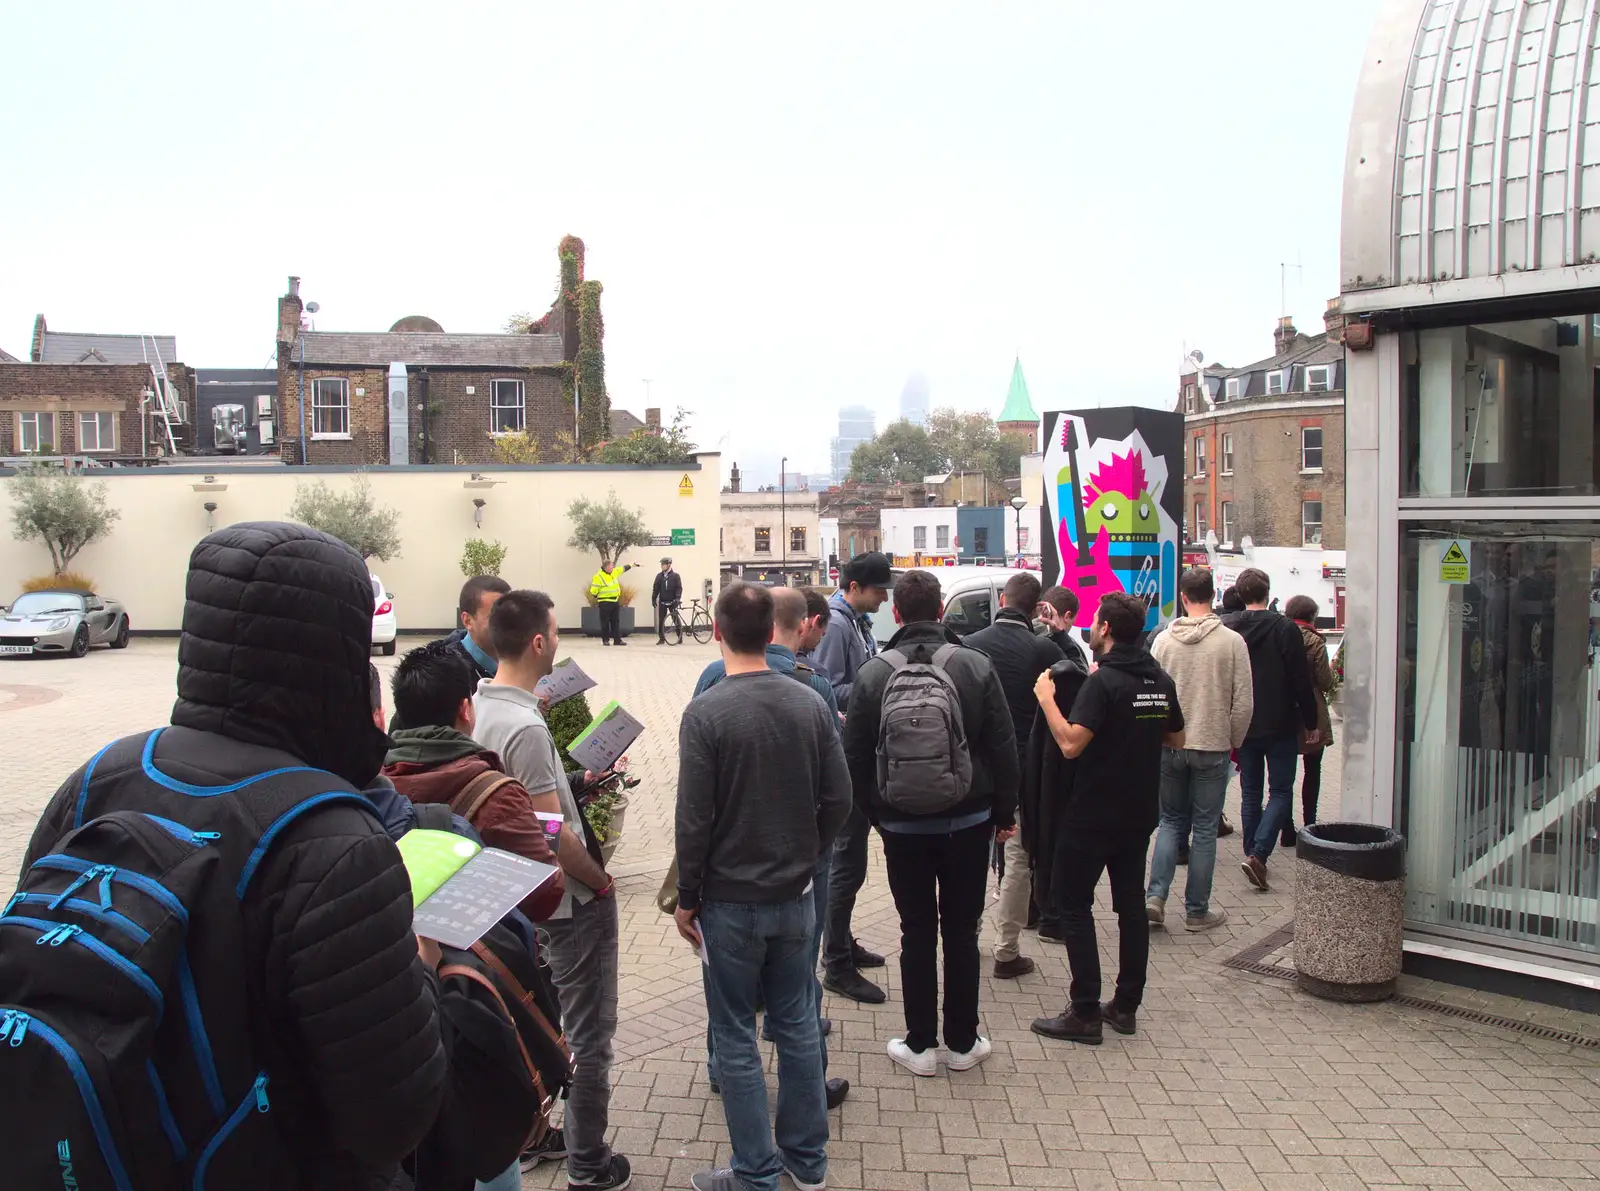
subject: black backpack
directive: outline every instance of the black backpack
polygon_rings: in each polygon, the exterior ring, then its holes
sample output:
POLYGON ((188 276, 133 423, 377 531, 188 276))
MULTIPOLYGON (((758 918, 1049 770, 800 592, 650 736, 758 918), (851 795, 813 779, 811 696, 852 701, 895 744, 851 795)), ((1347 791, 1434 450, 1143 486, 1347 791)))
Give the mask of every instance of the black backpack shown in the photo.
POLYGON ((333 802, 374 809, 362 794, 331 773, 291 763, 223 786, 197 785, 177 760, 164 773, 153 761, 159 731, 109 744, 86 765, 69 828, 23 875, 18 891, 0 914, 0 1103, 0 1153, 5 1153, 5 1186, 72 1191, 246 1191, 294 1185, 299 1176, 272 1121, 271 1076, 250 1010, 256 1001, 244 961, 243 902, 273 841, 298 817, 333 802))
MULTIPOLYGON (((484 1160, 484 1138, 515 1133, 520 1145, 497 1163, 487 1155, 487 1175, 475 1170, 475 1177, 488 1182, 519 1153, 543 1140, 555 1101, 564 1096, 571 1082, 574 1062, 563 1033, 557 992, 537 953, 536 933, 519 911, 512 911, 468 949, 441 948, 441 1021, 456 1032, 451 1075, 473 1107, 462 1115, 461 1127, 441 1119, 434 1129, 443 1148, 453 1148, 484 1160), (505 1055, 514 1053, 520 1061, 506 1064, 505 1055)), ((416 805, 417 828, 463 833, 450 808, 442 804, 416 805)), ((474 782, 462 793, 482 797, 499 783, 474 782)))

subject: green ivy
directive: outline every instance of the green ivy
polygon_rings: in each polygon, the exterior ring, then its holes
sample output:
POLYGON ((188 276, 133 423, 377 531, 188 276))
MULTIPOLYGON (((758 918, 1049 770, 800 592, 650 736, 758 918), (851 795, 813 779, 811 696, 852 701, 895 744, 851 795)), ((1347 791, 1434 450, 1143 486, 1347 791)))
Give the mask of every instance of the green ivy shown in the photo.
POLYGON ((582 281, 578 288, 578 312, 579 342, 576 365, 580 396, 580 437, 585 444, 596 444, 610 438, 609 402, 605 385, 603 340, 604 330, 600 306, 603 287, 599 281, 582 281))

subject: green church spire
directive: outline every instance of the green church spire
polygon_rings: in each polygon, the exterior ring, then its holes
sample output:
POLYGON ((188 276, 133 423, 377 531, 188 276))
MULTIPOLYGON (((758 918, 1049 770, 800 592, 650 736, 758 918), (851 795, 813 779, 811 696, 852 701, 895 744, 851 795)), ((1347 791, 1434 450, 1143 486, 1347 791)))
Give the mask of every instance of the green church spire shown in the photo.
POLYGON ((1038 423, 1038 417, 1034 410, 1020 364, 1020 356, 1014 360, 1014 366, 1009 388, 1003 410, 997 419, 997 423, 1022 422, 1038 423))

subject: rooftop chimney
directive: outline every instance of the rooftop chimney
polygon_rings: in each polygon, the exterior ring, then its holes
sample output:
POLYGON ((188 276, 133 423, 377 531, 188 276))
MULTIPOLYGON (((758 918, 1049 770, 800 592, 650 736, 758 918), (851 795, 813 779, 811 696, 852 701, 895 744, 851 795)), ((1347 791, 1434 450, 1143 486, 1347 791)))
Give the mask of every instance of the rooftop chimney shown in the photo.
POLYGON ((300 277, 292 275, 288 277, 288 296, 299 297, 300 277))
POLYGON ((741 491, 741 475, 737 462, 732 465, 730 476, 730 492, 737 493, 741 491))
POLYGON ((1330 340, 1334 342, 1343 342, 1343 332, 1345 324, 1341 299, 1336 297, 1328 300, 1323 317, 1326 331, 1330 340))
POLYGON ((1291 316, 1285 315, 1280 318, 1274 333, 1275 354, 1280 356, 1286 354, 1292 346, 1298 334, 1293 324, 1291 316))
POLYGON ((645 408, 645 428, 648 432, 659 436, 661 429, 661 412, 659 407, 645 408))

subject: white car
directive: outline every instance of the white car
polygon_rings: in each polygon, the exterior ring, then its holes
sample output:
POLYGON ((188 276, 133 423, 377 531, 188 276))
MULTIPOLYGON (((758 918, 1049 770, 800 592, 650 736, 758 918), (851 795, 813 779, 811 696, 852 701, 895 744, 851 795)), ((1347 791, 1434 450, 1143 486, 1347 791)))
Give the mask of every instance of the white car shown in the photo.
POLYGON ((397 625, 392 594, 387 592, 380 578, 374 574, 369 574, 373 589, 374 607, 372 630, 372 644, 380 647, 384 656, 392 656, 396 651, 397 625))
MULTIPOLYGON (((1022 572, 1014 568, 966 565, 948 567, 922 567, 939 579, 945 610, 942 623, 961 637, 991 625, 999 605, 999 593, 1011 577, 1022 572)), ((893 619, 892 595, 871 618, 873 634, 881 646, 900 629, 893 619)), ((894 580, 905 572, 902 567, 891 572, 894 580)))

